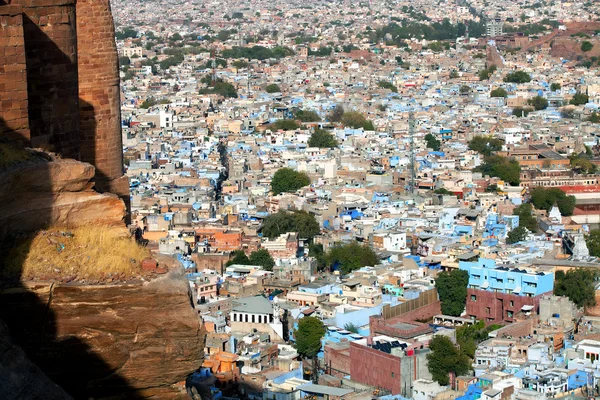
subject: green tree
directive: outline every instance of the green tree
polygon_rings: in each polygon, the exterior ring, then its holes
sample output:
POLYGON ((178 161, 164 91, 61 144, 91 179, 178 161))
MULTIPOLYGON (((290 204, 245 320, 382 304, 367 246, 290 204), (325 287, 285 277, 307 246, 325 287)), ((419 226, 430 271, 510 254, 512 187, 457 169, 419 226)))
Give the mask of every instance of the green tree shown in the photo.
POLYGON ((344 329, 350 332, 357 334, 359 330, 359 327, 355 324, 351 322, 344 324, 344 329))
POLYGON ((317 271, 324 271, 327 265, 326 255, 324 251, 323 245, 319 243, 311 243, 309 246, 309 257, 314 257, 317 263, 317 271))
POLYGON ((153 97, 148 97, 150 98, 145 99, 140 106, 140 108, 147 109, 157 104, 157 100, 153 97))
POLYGON ((548 100, 541 96, 536 96, 528 100, 528 104, 534 107, 535 110, 543 110, 547 108, 548 106, 548 100))
POLYGON ((468 94, 472 91, 471 90, 470 86, 466 85, 462 85, 461 87, 460 85, 459 92, 461 94, 468 94))
POLYGON ((274 93, 279 93, 281 92, 281 88, 276 84, 271 84, 267 86, 265 90, 266 92, 271 94, 274 93))
POLYGON ((231 253, 229 261, 227 261, 226 266, 235 265, 251 265, 248 257, 243 250, 237 250, 231 253))
POLYGON ((514 159, 496 155, 492 155, 484 158, 484 162, 473 170, 476 172, 480 172, 485 175, 488 175, 492 177, 497 177, 507 182, 513 186, 518 186, 520 183, 520 173, 521 169, 519 163, 514 159))
POLYGON ((589 234, 585 236, 586 244, 590 253, 590 255, 596 257, 600 257, 600 229, 595 229, 597 230, 591 230, 589 234))
POLYGON ((311 136, 308 141, 308 146, 312 147, 327 148, 334 148, 338 146, 338 143, 335 137, 329 132, 323 129, 317 128, 311 136))
POLYGON ((435 281, 435 285, 441 302, 441 307, 443 315, 460 316, 464 310, 466 303, 468 280, 469 280, 468 271, 457 269, 450 272, 443 272, 438 275, 435 281))
POLYGON ((460 351, 456 345, 446 336, 438 335, 434 335, 429 344, 429 348, 431 351, 427 356, 429 373, 431 373, 433 380, 444 386, 450 383, 449 375, 452 373, 457 376, 466 374, 470 369, 470 360, 468 356, 460 351))
POLYGON ((435 194, 448 195, 453 195, 455 194, 451 192, 445 188, 442 187, 435 190, 434 191, 435 194))
POLYGON ((357 269, 367 266, 373 266, 379 264, 379 258, 373 249, 367 246, 362 245, 355 241, 345 244, 337 245, 331 248, 327 254, 327 260, 332 269, 339 268, 343 274, 347 274, 357 269))
POLYGON ((249 260, 250 265, 259 265, 263 267, 267 271, 272 271, 275 264, 275 262, 268 250, 264 249, 259 249, 251 253, 249 260))
POLYGON ((318 383, 318 360, 317 355, 321 348, 321 341, 326 331, 322 322, 319 318, 309 316, 299 319, 298 323, 298 327, 295 332, 296 348, 298 352, 303 358, 307 358, 312 360, 312 379, 314 383, 318 383))
POLYGON ((533 209, 531 203, 524 203, 516 207, 513 211, 513 215, 519 216, 519 226, 527 229, 532 232, 536 232, 538 224, 537 219, 533 214, 533 209))
POLYGON ((503 326, 493 324, 486 327, 485 322, 481 320, 471 325, 466 324, 457 328, 456 331, 456 336, 457 342, 460 347, 460 352, 472 359, 474 358, 475 352, 477 345, 488 338, 489 333, 502 327, 503 326))
POLYGON ((344 109, 342 105, 338 104, 331 112, 328 116, 329 121, 332 122, 341 122, 343 117, 345 113, 344 109))
POLYGON ((583 105, 588 103, 589 99, 588 95, 580 92, 577 92, 570 101, 570 104, 575 105, 583 105))
POLYGON ((523 71, 516 71, 508 74, 504 77, 504 82, 517 83, 526 83, 531 81, 531 78, 529 74, 523 71))
POLYGON ((353 128, 360 128, 364 126, 367 120, 364 115, 359 112, 353 111, 343 113, 342 123, 346 126, 353 128))
POLYGON ((588 52, 592 50, 594 46, 591 42, 587 41, 583 41, 581 46, 581 50, 584 52, 588 52))
POLYGON ((300 238, 311 240, 312 238, 320 233, 320 227, 314 216, 304 211, 296 211, 292 212, 280 211, 279 212, 271 215, 264 219, 261 229, 263 236, 271 239, 275 238, 284 233, 291 232, 297 232, 300 238))
POLYGON ((514 107, 512 111, 512 115, 519 117, 527 117, 532 110, 530 109, 532 108, 514 107))
POLYGON ((499 97, 506 98, 508 95, 507 91, 503 88, 499 88, 501 87, 495 89, 490 92, 490 96, 493 98, 497 98, 499 97))
POLYGON ((566 296, 575 304, 579 307, 588 307, 596 305, 595 296, 595 284, 598 278, 598 272, 594 270, 585 268, 572 269, 565 273, 564 271, 556 271, 555 275, 554 294, 561 296, 566 296))
POLYGON ((569 156, 571 168, 576 172, 582 174, 593 174, 597 172, 597 167, 590 159, 591 155, 580 155, 575 153, 569 156))
POLYGON ((594 111, 587 120, 590 122, 595 123, 600 123, 600 114, 594 111))
POLYGON ((179 41, 183 40, 183 39, 179 33, 176 33, 174 34, 169 38, 173 41, 179 41))
POLYGON ((454 69, 450 72, 449 77, 451 79, 455 79, 459 77, 459 74, 457 70, 454 69))
POLYGON ((119 59, 119 64, 122 68, 122 66, 127 66, 131 64, 131 60, 126 56, 120 56, 119 59))
POLYGON ((557 91, 561 89, 561 85, 558 83, 552 83, 550 87, 551 91, 557 91))
POLYGON ((237 69, 241 69, 248 68, 249 65, 248 62, 241 60, 237 60, 232 63, 232 65, 237 69))
POLYGON ((426 144, 428 148, 430 148, 434 151, 439 151, 440 147, 441 147, 441 143, 435 136, 430 133, 428 133, 425 137, 426 144))
POLYGON ((536 187, 530 191, 531 198, 531 202, 535 208, 549 212, 556 203, 562 215, 569 216, 573 213, 575 205, 575 196, 568 196, 565 192, 558 188, 552 188, 536 187))
POLYGON ((511 230, 508 234, 506 239, 506 243, 508 244, 512 244, 520 242, 526 239, 528 232, 526 228, 520 226, 516 228, 511 230))
POLYGON ((378 86, 382 88, 391 90, 393 92, 397 93, 398 91, 397 87, 390 82, 386 81, 378 81, 378 86))
POLYGON ((290 168, 281 168, 275 172, 271 182, 272 193, 275 195, 286 192, 294 192, 297 190, 310 184, 310 178, 304 173, 296 171, 290 168))
POLYGON ((285 130, 283 131, 295 130, 299 129, 301 126, 297 121, 290 119, 281 119, 271 124, 272 129, 277 130, 285 130))
POLYGON ((314 111, 310 110, 300 110, 302 109, 298 110, 294 113, 294 117, 302 122, 317 122, 321 121, 321 119, 318 114, 314 111))
POLYGON ((495 138, 490 135, 486 136, 482 135, 475 135, 468 143, 469 149, 476 151, 481 154, 485 156, 490 156, 494 152, 502 150, 502 147, 504 143, 502 140, 495 138))

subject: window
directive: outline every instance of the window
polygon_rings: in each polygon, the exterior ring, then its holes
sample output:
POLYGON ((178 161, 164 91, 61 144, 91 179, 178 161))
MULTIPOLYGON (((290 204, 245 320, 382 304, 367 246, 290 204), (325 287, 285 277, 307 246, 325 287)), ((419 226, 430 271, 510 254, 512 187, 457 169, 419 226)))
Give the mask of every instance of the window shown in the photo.
POLYGON ((392 378, 395 377, 394 372, 391 372, 391 376, 392 378))
POLYGON ((476 295, 471 295, 471 301, 476 302, 476 295))
POLYGON ((513 316, 513 312, 511 311, 507 311, 507 316, 508 318, 512 318, 513 316))
POLYGON ((508 283, 514 283, 514 279, 510 278, 508 278, 508 283))
POLYGON ((490 314, 491 312, 491 308, 490 307, 486 307, 486 314, 490 314))
POLYGON ((514 307, 514 301, 511 300, 509 304, 511 306, 509 307, 514 307))

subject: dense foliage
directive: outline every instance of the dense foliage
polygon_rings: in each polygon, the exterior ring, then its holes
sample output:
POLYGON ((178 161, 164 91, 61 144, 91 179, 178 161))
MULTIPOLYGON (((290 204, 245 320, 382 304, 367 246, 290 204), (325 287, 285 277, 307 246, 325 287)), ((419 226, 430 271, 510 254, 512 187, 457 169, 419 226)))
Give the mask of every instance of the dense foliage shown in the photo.
POLYGON ((583 41, 585 42, 582 42, 581 49, 584 52, 588 52, 592 50, 594 46, 591 42, 587 41, 583 41))
POLYGON ((365 116, 359 112, 353 111, 345 112, 342 117, 341 121, 345 126, 350 127, 355 129, 362 128, 366 130, 374 130, 372 122, 365 118, 365 116))
POLYGON ((298 327, 294 334, 296 343, 296 348, 299 354, 304 358, 309 358, 313 360, 312 377, 313 381, 318 381, 318 372, 317 355, 321 348, 321 341, 326 331, 324 324, 318 317, 306 317, 300 318, 298 322, 298 327))
POLYGON ((504 82, 519 83, 526 83, 531 81, 531 76, 527 73, 523 71, 517 71, 509 73, 504 77, 504 82))
POLYGON ((393 92, 398 92, 398 91, 397 87, 390 82, 386 81, 380 81, 376 84, 378 84, 378 86, 382 88, 391 90, 393 92))
POLYGON ((513 215, 519 216, 519 227, 525 228, 532 232, 536 232, 538 225, 537 219, 533 213, 533 209, 531 203, 525 203, 520 205, 513 210, 513 215))
POLYGON ((589 99, 588 95, 580 92, 577 92, 570 101, 570 104, 575 105, 583 105, 588 103, 589 99))
MULTIPOLYGON (((199 93, 202 94, 215 94, 220 95, 226 98, 236 98, 238 94, 236 89, 231 83, 225 82, 222 79, 218 78, 214 84, 214 85, 204 89, 201 89, 199 93)), ((209 83, 213 78, 208 78, 209 83)), ((206 84, 206 79, 204 80, 206 84)), ((210 76, 205 77, 205 78, 209 77, 210 76)))
POLYGON ((310 178, 304 173, 296 171, 290 168, 281 168, 275 172, 271 182, 272 193, 275 195, 286 192, 294 192, 297 190, 310 184, 310 178))
POLYGON ((560 211, 563 216, 569 216, 573 214, 576 200, 574 196, 568 196, 565 192, 558 188, 552 188, 536 187, 530 191, 531 198, 531 202, 537 209, 550 211, 555 204, 557 205, 560 211))
POLYGON ((354 241, 347 244, 339 245, 332 247, 327 254, 327 263, 334 269, 339 268, 343 274, 347 274, 357 269, 367 266, 373 266, 379 264, 379 258, 373 249, 368 246, 362 245, 355 241, 354 241))
POLYGON ((504 143, 502 140, 495 138, 491 136, 475 135, 468 143, 468 148, 486 156, 490 156, 493 152, 500 151, 504 143))
POLYGON ((547 108, 548 106, 548 100, 541 96, 536 96, 528 100, 528 104, 532 106, 536 110, 543 110, 547 108))
POLYGON ((297 121, 290 119, 280 119, 271 124, 271 128, 274 130, 284 130, 282 131, 296 130, 300 128, 301 126, 297 121))
POLYGON ((514 107, 512 111, 512 115, 519 117, 527 117, 532 110, 531 108, 518 107, 514 107))
POLYGON ((598 230, 592 230, 585 238, 586 242, 590 255, 596 257, 600 257, 600 229, 596 229, 598 230))
POLYGON ((491 65, 491 66, 483 70, 479 71, 478 76, 480 80, 488 80, 491 75, 495 72, 497 68, 495 65, 491 65))
POLYGON ((290 56, 294 54, 293 50, 286 47, 274 47, 272 50, 263 46, 254 46, 252 47, 234 47, 230 49, 223 50, 220 54, 221 57, 228 59, 238 59, 243 58, 251 60, 255 59, 258 60, 266 60, 272 58, 279 59, 290 56))
POLYGON ((308 146, 312 147, 327 148, 334 148, 338 146, 338 143, 335 137, 329 132, 323 129, 317 128, 314 133, 310 137, 308 142, 308 146))
POLYGON ((279 93, 281 92, 281 88, 276 84, 269 84, 265 89, 266 92, 271 94, 274 93, 279 93))
POLYGON ((595 296, 595 289, 594 287, 598 277, 598 274, 595 270, 583 268, 579 268, 566 271, 556 271, 555 276, 554 295, 566 296, 575 304, 579 307, 587 307, 596 305, 595 296))
POLYGON ((329 114, 327 119, 331 122, 341 122, 343 117, 345 113, 345 111, 342 105, 338 104, 329 114))
POLYGON ((314 111, 310 110, 303 110, 299 109, 294 112, 294 118, 302 122, 317 122, 321 121, 321 119, 318 114, 314 111))
POLYGON ((272 239, 276 238, 282 234, 289 232, 297 232, 300 238, 309 240, 320 233, 320 227, 314 216, 304 211, 296 211, 292 212, 280 211, 279 212, 271 215, 264 219, 261 230, 263 236, 272 239))
POLYGON ((441 385, 449 385, 449 374, 452 372, 457 376, 466 374, 470 369, 471 361, 468 356, 461 351, 447 336, 435 335, 429 343, 429 348, 432 352, 427 354, 428 368, 433 380, 437 382, 441 385))
POLYGON ((494 98, 503 97, 501 98, 506 98, 508 95, 507 91, 503 88, 499 88, 501 87, 495 89, 490 92, 490 97, 494 98))
POLYGON ((468 272, 460 269, 449 272, 443 272, 439 274, 435 281, 435 285, 441 302, 441 307, 443 315, 460 316, 463 312, 465 307, 467 294, 467 289, 469 277, 468 272))
POLYGON ((552 83, 550 87, 551 91, 557 91, 561 89, 561 85, 558 83, 552 83))
POLYGON ((434 151, 439 151, 440 147, 441 147, 441 143, 435 136, 430 133, 429 133, 425 136, 425 140, 428 148, 432 149, 434 151))
POLYGON ((226 264, 227 266, 232 265, 259 265, 263 267, 267 271, 272 271, 275 264, 274 260, 270 254, 267 249, 260 249, 251 253, 249 258, 243 250, 239 250, 232 252, 230 260, 226 264))
POLYGON ((498 155, 492 155, 484 158, 484 162, 473 170, 476 172, 481 172, 482 174, 500 178, 513 186, 518 186, 520 183, 520 173, 521 169, 519 164, 516 160, 498 155))
POLYGON ((483 341, 488 339, 488 335, 489 333, 502 327, 503 326, 493 324, 486 327, 484 321, 478 321, 472 325, 466 325, 461 326, 456 329, 456 339, 460 347, 460 351, 471 359, 474 358, 475 352, 477 345, 483 341))
POLYGON ((506 243, 508 244, 512 244, 520 242, 526 239, 528 232, 529 231, 525 228, 520 226, 516 228, 511 230, 508 234, 506 239, 506 243))

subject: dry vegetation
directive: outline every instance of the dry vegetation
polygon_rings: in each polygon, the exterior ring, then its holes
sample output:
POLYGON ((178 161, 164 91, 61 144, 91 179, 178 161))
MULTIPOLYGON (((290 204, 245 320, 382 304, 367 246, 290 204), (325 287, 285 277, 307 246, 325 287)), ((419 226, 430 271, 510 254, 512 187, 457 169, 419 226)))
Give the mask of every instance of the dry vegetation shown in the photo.
POLYGON ((103 227, 91 227, 87 228, 63 229, 55 228, 38 232, 33 235, 17 241, 15 247, 2 251, 6 254, 4 270, 0 274, 7 278, 27 280, 34 279, 54 279, 86 281, 122 280, 135 277, 141 274, 141 261, 151 256, 149 250, 136 244, 135 240, 128 235, 126 231, 122 229, 103 227))

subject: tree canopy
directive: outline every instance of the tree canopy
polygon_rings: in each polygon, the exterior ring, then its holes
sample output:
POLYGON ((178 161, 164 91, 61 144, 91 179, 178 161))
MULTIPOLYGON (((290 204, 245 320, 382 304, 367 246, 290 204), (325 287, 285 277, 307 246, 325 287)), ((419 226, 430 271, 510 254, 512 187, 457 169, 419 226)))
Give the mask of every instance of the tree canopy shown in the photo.
POLYGON ((321 348, 321 341, 326 331, 325 327, 321 320, 316 317, 309 316, 298 319, 298 327, 294 334, 296 342, 296 349, 301 356, 305 358, 309 358, 313 360, 313 381, 318 380, 316 364, 317 355, 321 348))
POLYGON ((589 100, 589 96, 586 94, 579 92, 577 92, 572 98, 570 101, 570 104, 575 105, 582 105, 587 104, 589 100))
POLYGON ((579 307, 588 307, 596 304, 595 297, 595 291, 594 286, 599 274, 595 270, 583 268, 572 269, 566 272, 560 270, 555 273, 554 295, 566 296, 575 304, 579 307))
POLYGON ((284 233, 291 232, 297 232, 300 238, 307 239, 311 239, 320 233, 320 227, 314 216, 304 211, 292 211, 294 212, 278 211, 280 212, 270 215, 264 219, 261 229, 263 236, 272 239, 277 237, 284 233))
POLYGON ((531 108, 525 107, 514 107, 512 111, 512 115, 519 117, 527 117, 532 110, 531 108))
POLYGON ((495 89, 490 92, 490 96, 493 98, 497 98, 499 97, 506 98, 508 95, 507 91, 503 88, 500 87, 495 89))
POLYGON ((292 119, 280 119, 271 124, 271 128, 275 130, 285 130, 283 131, 295 130, 299 129, 301 126, 298 122, 292 119))
POLYGON ((531 203, 524 203, 516 207, 513 211, 513 215, 519 216, 519 227, 525 228, 532 232, 536 232, 538 225, 537 218, 533 215, 533 211, 531 203))
POLYGON ((526 83, 531 81, 531 78, 529 74, 523 71, 517 71, 509 73, 504 77, 504 82, 517 83, 526 83))
POLYGON ((519 227, 512 229, 508 234, 506 239, 506 243, 508 244, 512 244, 520 242, 526 239, 528 232, 526 228, 519 226, 519 227))
POLYGON ((347 274, 357 269, 367 266, 373 266, 379 263, 379 259, 376 253, 370 246, 362 245, 355 241, 349 243, 335 246, 330 249, 326 256, 328 264, 334 269, 339 268, 343 274, 347 274))
POLYGON ((600 229, 595 229, 597 230, 592 230, 585 238, 586 242, 590 255, 596 257, 600 257, 600 229))
POLYGON ((345 126, 357 129, 358 128, 362 128, 366 130, 373 130, 373 126, 370 120, 366 119, 364 115, 359 112, 353 111, 349 112, 345 112, 342 117, 341 121, 345 126))
POLYGON ((272 50, 263 46, 254 46, 252 47, 234 47, 230 49, 226 49, 221 52, 220 56, 226 59, 239 59, 244 58, 250 60, 256 59, 257 60, 265 60, 273 58, 278 59, 290 56, 294 54, 294 51, 286 47, 274 47, 272 50))
POLYGON ((251 253, 249 258, 243 250, 237 250, 232 252, 230 260, 226 264, 226 266, 233 265, 259 265, 263 267, 267 271, 272 271, 275 264, 273 259, 268 250, 264 249, 260 249, 251 253))
POLYGON ((502 140, 495 138, 491 136, 475 135, 468 143, 468 148, 486 156, 490 156, 493 152, 500 151, 504 143, 502 140))
POLYGON ((581 46, 581 50, 584 52, 588 52, 592 50, 594 46, 591 42, 587 41, 584 41, 581 46))
POLYGON ((441 147, 441 143, 435 136, 430 133, 429 133, 425 136, 425 140, 428 148, 430 148, 434 151, 439 151, 440 147, 441 147))
POLYGON ((496 155, 485 157, 484 162, 473 170, 476 172, 480 172, 486 175, 499 178, 507 182, 511 185, 516 186, 520 185, 520 173, 521 169, 519 163, 514 159, 496 155))
POLYGON ((271 94, 274 93, 279 93, 281 92, 281 88, 276 84, 269 84, 265 89, 266 92, 271 94))
POLYGON ((568 196, 565 192, 558 188, 552 188, 536 187, 530 191, 532 205, 533 204, 537 209, 546 210, 548 213, 556 203, 560 211, 563 216, 569 216, 573 214, 576 200, 574 196, 568 196))
POLYGON ((535 110, 543 110, 547 108, 548 106, 548 100, 541 96, 536 96, 528 100, 528 104, 534 107, 535 110))
POLYGON ((327 148, 334 148, 338 146, 338 143, 335 137, 329 132, 321 128, 317 128, 314 133, 310 137, 308 142, 308 146, 312 147, 327 148))
POLYGON ((298 110, 294 113, 294 117, 302 122, 317 122, 321 121, 321 119, 318 114, 314 111, 310 110, 300 110, 302 109, 298 110))
POLYGON ((386 81, 378 81, 378 86, 382 88, 391 90, 393 92, 397 93, 398 91, 397 87, 390 82, 386 81))
POLYGON ((456 345, 446 336, 438 335, 434 335, 429 344, 429 348, 432 353, 427 354, 428 368, 432 376, 433 380, 444 386, 450 384, 449 375, 452 372, 457 376, 466 374, 470 369, 471 362, 468 356, 460 351, 456 345))
POLYGON ((483 341, 488 339, 488 334, 493 331, 502 327, 503 326, 493 324, 486 327, 485 322, 480 320, 470 326, 466 324, 457 328, 456 331, 456 339, 460 347, 460 351, 472 359, 474 358, 475 352, 477 345, 483 341))
POLYGON ((296 171, 290 168, 282 168, 277 170, 273 176, 271 183, 272 192, 275 195, 285 192, 294 192, 297 190, 310 184, 310 178, 305 173, 296 171))
POLYGON ((458 269, 450 272, 443 272, 439 274, 435 281, 435 285, 441 302, 441 307, 443 315, 460 316, 464 310, 466 302, 468 281, 469 277, 468 272, 463 270, 458 269))
POLYGON ((556 83, 552 83, 550 87, 551 91, 557 91, 561 89, 561 85, 560 84, 555 82, 556 83))
MULTIPOLYGON (((222 96, 226 98, 235 98, 238 96, 237 91, 231 83, 225 82, 221 79, 217 79, 213 86, 200 90, 199 94, 217 94, 222 96)), ((212 81, 212 78, 208 79, 212 81)))

